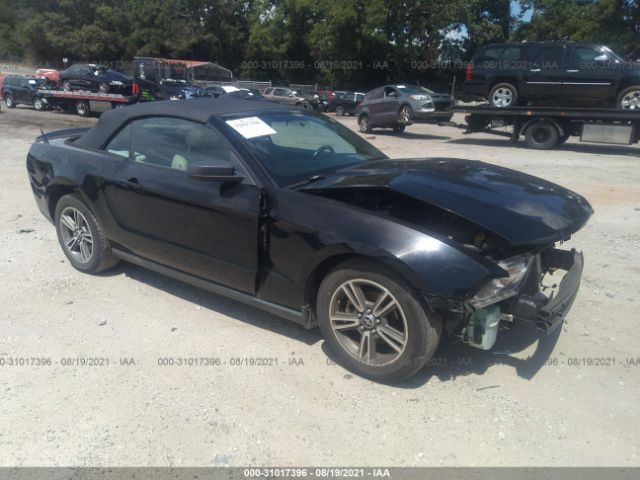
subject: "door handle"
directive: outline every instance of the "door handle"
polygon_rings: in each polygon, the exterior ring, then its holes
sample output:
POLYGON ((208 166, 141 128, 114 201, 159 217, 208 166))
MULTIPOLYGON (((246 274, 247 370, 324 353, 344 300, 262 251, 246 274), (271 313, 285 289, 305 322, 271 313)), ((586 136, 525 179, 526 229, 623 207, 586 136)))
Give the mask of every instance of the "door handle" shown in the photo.
POLYGON ((566 71, 566 72, 571 73, 576 73, 580 71, 576 69, 569 69, 567 70, 566 71))
POLYGON ((142 187, 138 179, 134 177, 131 177, 125 181, 119 182, 122 187, 132 190, 141 190, 142 187))

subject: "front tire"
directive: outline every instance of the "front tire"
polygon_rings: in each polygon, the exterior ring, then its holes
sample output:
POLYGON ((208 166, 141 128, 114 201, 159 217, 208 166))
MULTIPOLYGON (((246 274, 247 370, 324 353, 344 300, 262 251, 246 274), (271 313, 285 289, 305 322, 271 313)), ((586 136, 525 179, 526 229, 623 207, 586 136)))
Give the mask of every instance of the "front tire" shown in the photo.
POLYGON ((344 107, 340 105, 336 107, 336 116, 344 116, 345 114, 344 107))
POLYGON ((377 381, 399 381, 409 377, 421 369, 436 350, 441 334, 441 322, 433 312, 428 312, 424 304, 404 280, 388 268, 367 261, 351 261, 338 266, 325 277, 320 286, 317 299, 316 310, 320 329, 328 345, 341 365, 359 375, 377 381))
POLYGON ((110 88, 108 84, 104 82, 100 82, 98 86, 98 93, 105 94, 111 93, 110 92, 110 88))
POLYGON ((36 97, 33 101, 34 109, 37 111, 41 111, 45 110, 46 106, 45 102, 41 99, 43 98, 36 97))
POLYGON ((370 133, 371 131, 371 126, 368 115, 364 114, 359 117, 358 122, 359 130, 363 133, 370 133))
POLYGON ((624 110, 636 110, 640 109, 640 85, 636 85, 625 89, 620 92, 617 98, 616 104, 616 108, 624 110))
POLYGON ((403 124, 404 125, 410 125, 413 121, 413 109, 408 105, 403 105, 399 112, 399 120, 398 118, 399 123, 403 124))
POLYGON ((71 92, 72 89, 70 81, 66 80, 64 82, 63 80, 62 87, 63 91, 67 92, 71 92))
POLYGON ((7 107, 7 108, 12 109, 16 107, 16 105, 12 95, 8 94, 5 97, 5 103, 7 107))
POLYGON ((515 86, 509 83, 501 83, 494 86, 489 93, 489 100, 490 106, 497 108, 508 108, 516 106, 518 101, 518 92, 515 86))
POLYGON ((73 267, 85 273, 97 273, 112 267, 118 263, 118 259, 113 255, 110 241, 106 239, 103 228, 91 211, 76 195, 71 194, 61 197, 56 206, 55 217, 55 224, 58 240, 65 255, 73 267))

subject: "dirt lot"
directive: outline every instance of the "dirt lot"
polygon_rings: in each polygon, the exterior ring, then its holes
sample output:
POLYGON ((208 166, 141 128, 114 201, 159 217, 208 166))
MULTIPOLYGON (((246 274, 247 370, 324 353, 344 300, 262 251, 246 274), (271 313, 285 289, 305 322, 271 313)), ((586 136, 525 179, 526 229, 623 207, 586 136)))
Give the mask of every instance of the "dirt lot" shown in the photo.
MULTIPOLYGON (((102 276, 86 276, 71 268, 58 245, 53 227, 39 213, 32 198, 24 165, 28 145, 39 132, 93 123, 65 114, 20 109, 0 113, 0 200, 0 325, 0 405, 0 465, 114 465, 350 465, 635 466, 640 465, 640 408, 640 353, 635 335, 640 305, 640 161, 637 147, 608 147, 570 142, 558 151, 538 152, 511 145, 508 141, 481 135, 467 137, 452 127, 412 126, 402 138, 383 131, 367 137, 388 154, 398 157, 447 156, 479 159, 521 170, 562 184, 586 196, 597 212, 588 225, 569 242, 584 251, 586 264, 581 291, 560 335, 538 341, 534 331, 521 325, 503 334, 494 352, 484 353, 459 344, 443 344, 430 366, 412 380, 394 387, 376 384, 351 375, 330 362, 318 331, 310 332, 265 313, 126 264, 102 276), (221 359, 220 366, 158 366, 159 357, 208 357, 221 359), (7 366, 8 358, 45 356, 54 366, 7 366), (101 357, 109 359, 109 366, 66 366, 64 358, 101 357), (278 366, 233 366, 236 358, 271 358, 278 366)), ((344 123, 355 129, 355 119, 345 118, 344 123)))

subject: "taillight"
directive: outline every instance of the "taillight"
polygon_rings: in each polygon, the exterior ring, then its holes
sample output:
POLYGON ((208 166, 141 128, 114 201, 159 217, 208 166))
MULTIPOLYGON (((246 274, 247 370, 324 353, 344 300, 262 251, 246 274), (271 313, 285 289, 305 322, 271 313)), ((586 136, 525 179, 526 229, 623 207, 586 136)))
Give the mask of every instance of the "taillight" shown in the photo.
POLYGON ((471 81, 472 79, 472 65, 470 62, 467 66, 466 71, 465 81, 471 81))

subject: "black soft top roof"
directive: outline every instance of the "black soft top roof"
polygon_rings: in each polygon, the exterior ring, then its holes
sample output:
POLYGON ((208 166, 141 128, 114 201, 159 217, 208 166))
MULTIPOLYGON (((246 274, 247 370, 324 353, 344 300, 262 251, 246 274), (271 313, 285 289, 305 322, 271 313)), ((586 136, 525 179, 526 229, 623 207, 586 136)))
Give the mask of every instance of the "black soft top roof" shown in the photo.
POLYGON ((292 108, 272 102, 252 99, 247 99, 230 95, 224 95, 217 98, 208 98, 185 100, 173 100, 141 103, 107 111, 102 114, 98 122, 86 133, 76 141, 75 145, 96 149, 101 148, 108 139, 125 123, 133 119, 152 116, 168 116, 186 119, 205 124, 211 117, 229 114, 256 114, 263 111, 282 110, 292 110, 292 108))

